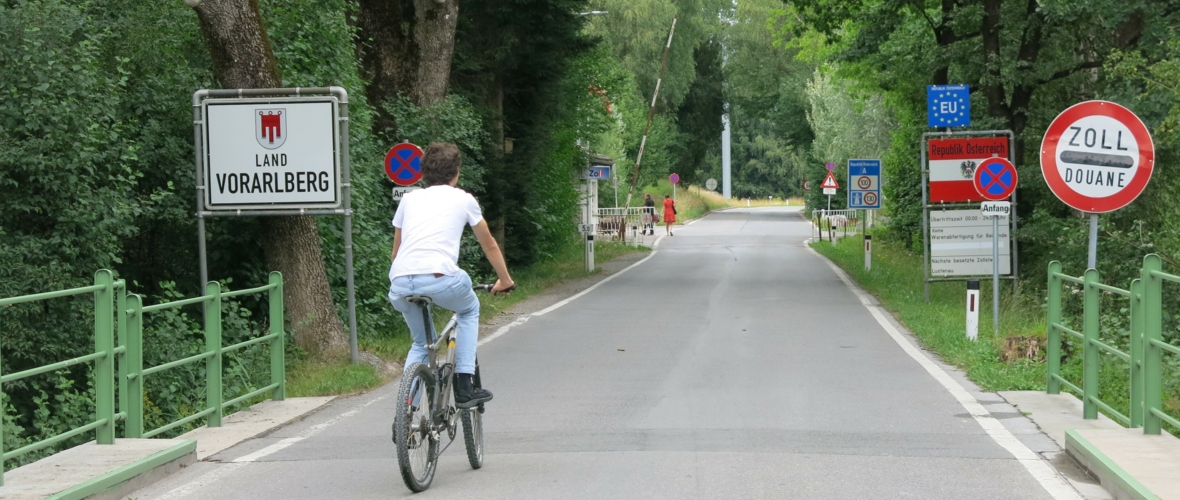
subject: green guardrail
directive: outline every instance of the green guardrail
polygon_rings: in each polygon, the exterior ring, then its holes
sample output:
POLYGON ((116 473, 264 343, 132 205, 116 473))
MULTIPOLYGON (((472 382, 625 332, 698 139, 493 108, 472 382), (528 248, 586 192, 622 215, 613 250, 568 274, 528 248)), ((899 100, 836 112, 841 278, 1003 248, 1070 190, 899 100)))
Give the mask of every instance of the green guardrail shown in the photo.
MULTIPOLYGON (((125 280, 115 280, 113 271, 101 270, 95 274, 95 285, 64 290, 0 299, 0 306, 94 293, 95 314, 95 352, 68 360, 0 376, 1 384, 87 362, 94 362, 95 420, 60 434, 4 453, 2 434, 0 440, 0 487, 3 483, 4 462, 91 431, 95 431, 97 444, 115 444, 115 422, 124 421, 124 438, 149 438, 202 418, 209 427, 220 427, 224 409, 268 392, 275 401, 285 397, 283 280, 279 272, 271 272, 266 286, 223 293, 218 282, 207 283, 203 296, 146 306, 141 295, 127 293, 125 280), (152 374, 198 361, 206 362, 206 408, 150 431, 144 431, 144 407, 143 378, 152 374), (205 305, 205 349, 199 354, 148 368, 143 368, 143 314, 199 303, 205 305), (222 354, 264 342, 269 342, 271 381, 269 385, 227 401, 222 398, 222 354), (264 292, 268 294, 269 334, 228 346, 222 346, 221 299, 264 292), (114 342, 117 324, 118 345, 114 342), (116 388, 118 407, 116 412, 116 388)), ((0 384, 0 403, 4 395, 0 384)))
POLYGON ((1047 372, 1047 393, 1058 394, 1063 386, 1079 395, 1083 402, 1083 418, 1096 420, 1100 408, 1129 428, 1143 428, 1145 434, 1160 435, 1163 421, 1180 428, 1180 420, 1166 414, 1163 405, 1163 377, 1162 354, 1180 355, 1180 348, 1164 341, 1162 335, 1163 319, 1163 282, 1180 283, 1180 276, 1164 273, 1160 256, 1153 254, 1145 257, 1139 278, 1132 281, 1128 290, 1101 283, 1099 271, 1089 268, 1081 278, 1063 274, 1062 263, 1055 261, 1048 265, 1047 372), (1102 351, 1129 363, 1129 415, 1121 413, 1099 398, 1099 374, 1102 351), (1100 340, 1101 295, 1105 292, 1126 298, 1130 315, 1129 352, 1124 352, 1100 340), (1061 357, 1062 333, 1082 342, 1082 383, 1080 387, 1061 377, 1061 357), (1081 285, 1083 294, 1082 332, 1069 328, 1062 322, 1062 287, 1068 284, 1081 285))

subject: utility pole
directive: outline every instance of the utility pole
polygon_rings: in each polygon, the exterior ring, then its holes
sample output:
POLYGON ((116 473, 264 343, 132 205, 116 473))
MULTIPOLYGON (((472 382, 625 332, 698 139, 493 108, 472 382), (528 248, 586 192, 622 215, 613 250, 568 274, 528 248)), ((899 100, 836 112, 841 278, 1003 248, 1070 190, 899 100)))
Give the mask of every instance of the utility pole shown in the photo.
POLYGON ((730 119, 728 111, 728 102, 725 105, 725 112, 722 116, 723 129, 722 136, 722 193, 725 199, 731 199, 731 140, 730 119))

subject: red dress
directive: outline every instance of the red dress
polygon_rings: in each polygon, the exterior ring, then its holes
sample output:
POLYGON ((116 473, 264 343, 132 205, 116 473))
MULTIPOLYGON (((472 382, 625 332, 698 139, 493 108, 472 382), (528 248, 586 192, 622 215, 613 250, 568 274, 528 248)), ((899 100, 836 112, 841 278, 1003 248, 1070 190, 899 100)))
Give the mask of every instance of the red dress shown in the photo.
POLYGON ((674 201, 669 198, 663 201, 664 211, 664 215, 663 220, 667 223, 672 223, 676 222, 675 212, 674 207, 674 201))

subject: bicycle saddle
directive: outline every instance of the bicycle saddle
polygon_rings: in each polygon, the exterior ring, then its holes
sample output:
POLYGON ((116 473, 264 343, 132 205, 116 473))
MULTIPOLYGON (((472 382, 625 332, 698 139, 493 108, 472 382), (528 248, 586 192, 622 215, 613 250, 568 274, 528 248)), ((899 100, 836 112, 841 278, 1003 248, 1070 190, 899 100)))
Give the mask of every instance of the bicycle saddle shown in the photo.
POLYGON ((429 305, 433 304, 433 300, 429 297, 424 295, 409 295, 404 298, 409 302, 409 303, 422 306, 423 305, 429 305))

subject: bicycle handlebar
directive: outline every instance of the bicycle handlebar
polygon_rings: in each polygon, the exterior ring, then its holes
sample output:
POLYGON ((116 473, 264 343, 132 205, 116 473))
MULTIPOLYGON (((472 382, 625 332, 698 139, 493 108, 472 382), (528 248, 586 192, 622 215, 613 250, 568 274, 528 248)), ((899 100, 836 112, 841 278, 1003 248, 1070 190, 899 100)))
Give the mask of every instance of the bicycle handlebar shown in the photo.
MULTIPOLYGON (((473 286, 473 290, 480 291, 486 291, 490 292, 493 288, 495 284, 479 284, 473 286)), ((516 284, 504 290, 500 291, 500 293, 505 294, 512 291, 516 288, 516 284)))

